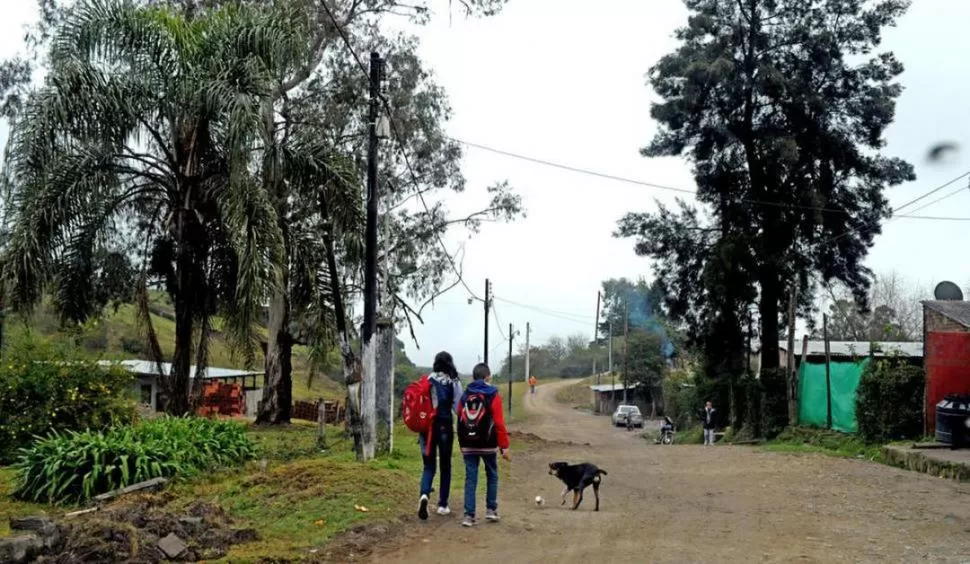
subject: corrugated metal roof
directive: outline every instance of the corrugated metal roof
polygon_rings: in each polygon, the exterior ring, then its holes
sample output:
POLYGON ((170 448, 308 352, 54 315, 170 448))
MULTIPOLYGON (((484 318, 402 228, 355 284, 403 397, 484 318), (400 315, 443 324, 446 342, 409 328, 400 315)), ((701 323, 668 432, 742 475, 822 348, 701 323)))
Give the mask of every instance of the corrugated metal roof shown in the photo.
MULTIPOLYGON (((877 342, 871 344, 873 351, 873 356, 880 357, 899 355, 904 357, 923 358, 923 342, 877 342)), ((870 342, 838 341, 829 341, 830 356, 868 356, 870 352, 870 342)), ((825 354, 825 342, 809 340, 808 345, 808 356, 821 356, 825 354)), ((802 353, 802 340, 795 340, 795 357, 800 357, 802 353)), ((780 341, 779 349, 787 351, 788 345, 787 341, 780 341)))
MULTIPOLYGON (((598 393, 600 392, 621 391, 625 388, 622 383, 613 384, 591 385, 590 388, 593 391, 598 393)), ((632 389, 636 388, 639 384, 630 384, 626 386, 626 389, 632 389)))
MULTIPOLYGON (((159 376, 157 364, 151 361, 139 360, 127 360, 119 361, 101 360, 98 364, 107 365, 118 364, 138 375, 159 376)), ((212 379, 243 377, 257 375, 262 375, 263 371, 250 371, 213 367, 207 367, 205 373, 205 378, 212 379)), ((161 365, 164 374, 170 374, 172 365, 170 363, 163 363, 161 365)), ((196 370, 196 366, 192 365, 190 369, 190 377, 195 378, 196 370)))
POLYGON ((964 301, 943 301, 930 300, 921 302, 925 308, 931 309, 969 328, 970 328, 970 302, 964 301))

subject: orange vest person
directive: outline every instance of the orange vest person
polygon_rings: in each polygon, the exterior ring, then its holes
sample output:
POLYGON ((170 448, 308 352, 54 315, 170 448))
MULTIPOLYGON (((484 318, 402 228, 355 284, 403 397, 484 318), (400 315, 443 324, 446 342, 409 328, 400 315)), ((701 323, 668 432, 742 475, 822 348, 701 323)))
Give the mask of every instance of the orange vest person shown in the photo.
POLYGON ((530 388, 531 393, 534 394, 535 392, 535 388, 537 380, 536 380, 535 376, 530 376, 528 381, 530 388))

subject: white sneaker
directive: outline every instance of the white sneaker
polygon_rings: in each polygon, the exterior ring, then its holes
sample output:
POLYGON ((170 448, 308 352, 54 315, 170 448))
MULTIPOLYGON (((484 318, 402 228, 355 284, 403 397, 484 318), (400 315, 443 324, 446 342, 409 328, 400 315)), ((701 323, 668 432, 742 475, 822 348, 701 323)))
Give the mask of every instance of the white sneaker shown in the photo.
POLYGON ((436 514, 440 516, 447 516, 451 514, 451 511, 449 507, 443 507, 439 506, 437 509, 436 514))
POLYGON ((496 522, 500 521, 500 517, 496 510, 487 510, 486 515, 486 520, 492 522, 496 522))

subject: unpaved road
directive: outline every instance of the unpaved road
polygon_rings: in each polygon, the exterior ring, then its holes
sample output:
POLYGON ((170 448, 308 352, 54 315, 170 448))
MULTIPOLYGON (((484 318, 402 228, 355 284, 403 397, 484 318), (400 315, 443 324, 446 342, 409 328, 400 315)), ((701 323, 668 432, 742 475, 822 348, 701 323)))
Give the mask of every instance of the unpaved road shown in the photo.
MULTIPOLYGON (((608 419, 578 412, 555 402, 555 390, 571 382, 545 384, 525 400, 535 415, 518 428, 553 441, 527 453, 514 452, 509 478, 499 485, 501 524, 482 523, 470 530, 459 527, 458 516, 416 522, 395 538, 387 540, 372 553, 373 561, 418 563, 456 561, 513 564, 529 562, 872 562, 970 562, 970 486, 866 462, 813 455, 772 454, 748 447, 654 446, 633 433, 610 427, 608 419), (547 463, 558 460, 593 462, 608 470, 601 491, 601 512, 594 513, 592 490, 577 512, 559 506, 560 483, 547 473, 547 463), (548 503, 539 509, 532 502, 540 494, 548 503)), ((458 468, 452 496, 460 510, 462 471, 458 468)))

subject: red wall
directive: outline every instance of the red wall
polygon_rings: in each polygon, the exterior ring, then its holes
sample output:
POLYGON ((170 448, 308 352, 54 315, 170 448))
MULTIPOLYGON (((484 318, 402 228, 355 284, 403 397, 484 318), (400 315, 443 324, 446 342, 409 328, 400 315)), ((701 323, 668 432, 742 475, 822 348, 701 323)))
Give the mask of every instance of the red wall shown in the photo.
POLYGON ((935 405, 948 394, 959 393, 970 393, 970 333, 936 332, 931 331, 926 334, 925 353, 925 360, 927 387, 926 400, 926 430, 931 436, 935 431, 935 405))

